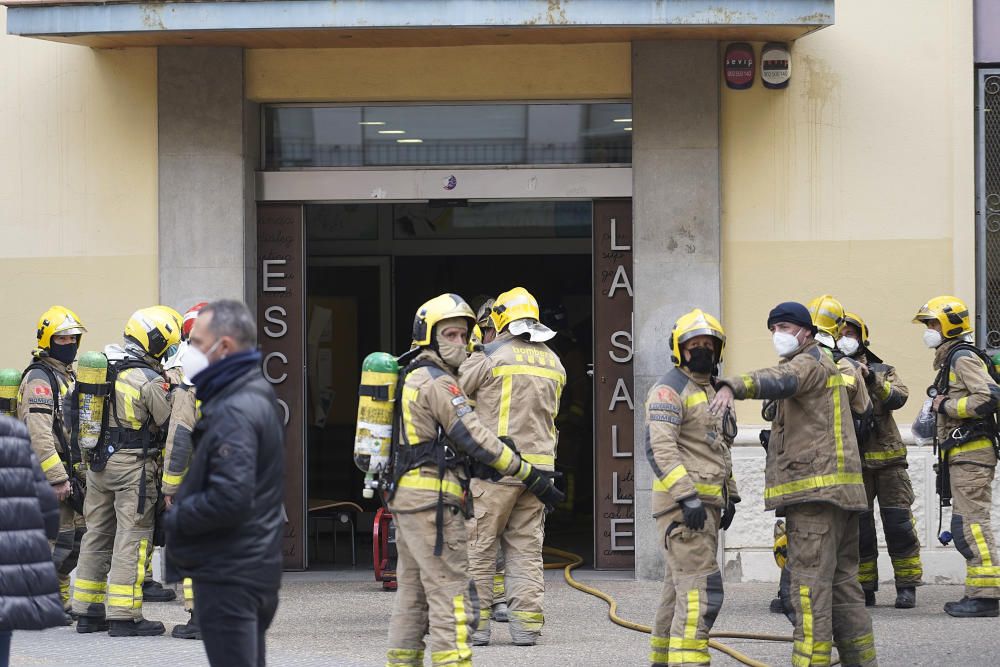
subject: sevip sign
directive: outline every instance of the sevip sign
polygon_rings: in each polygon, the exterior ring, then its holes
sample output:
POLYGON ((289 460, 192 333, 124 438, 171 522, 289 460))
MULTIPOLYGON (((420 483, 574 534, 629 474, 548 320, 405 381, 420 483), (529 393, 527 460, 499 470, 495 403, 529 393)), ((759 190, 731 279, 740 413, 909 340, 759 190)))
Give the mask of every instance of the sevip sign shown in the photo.
POLYGON ((258 336, 263 358, 263 373, 275 390, 285 426, 285 507, 287 521, 283 547, 285 569, 305 569, 307 565, 306 542, 304 416, 305 377, 304 360, 304 233, 301 207, 292 205, 260 205, 257 214, 258 277, 258 336))
POLYGON ((595 344, 594 370, 595 414, 595 567, 599 569, 634 569, 634 430, 632 313, 633 309, 632 264, 632 213, 630 200, 595 201, 594 208, 594 322, 595 344))

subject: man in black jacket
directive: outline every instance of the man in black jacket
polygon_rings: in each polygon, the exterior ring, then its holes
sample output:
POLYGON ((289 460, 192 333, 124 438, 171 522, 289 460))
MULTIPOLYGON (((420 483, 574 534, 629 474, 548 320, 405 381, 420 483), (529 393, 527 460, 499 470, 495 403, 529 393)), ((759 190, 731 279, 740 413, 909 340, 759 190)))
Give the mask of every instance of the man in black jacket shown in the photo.
POLYGON ((265 664, 265 634, 276 612, 282 570, 283 498, 283 423, 272 388, 261 372, 261 355, 256 349, 256 325, 247 307, 239 301, 221 300, 203 307, 195 323, 183 362, 184 373, 196 386, 201 414, 192 435, 194 453, 189 469, 166 515, 168 578, 192 578, 206 652, 212 665, 252 667, 265 664))

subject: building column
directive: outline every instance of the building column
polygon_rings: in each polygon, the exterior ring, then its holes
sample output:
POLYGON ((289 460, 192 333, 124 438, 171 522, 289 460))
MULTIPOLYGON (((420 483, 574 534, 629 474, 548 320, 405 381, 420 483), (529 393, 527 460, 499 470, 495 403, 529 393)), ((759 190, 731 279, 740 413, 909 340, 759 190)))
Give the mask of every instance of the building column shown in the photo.
POLYGON ((199 301, 234 298, 252 301, 256 286, 253 276, 255 226, 254 217, 253 175, 258 138, 245 130, 248 124, 255 124, 255 116, 244 100, 244 56, 242 48, 182 47, 159 47, 158 52, 159 283, 160 301, 182 311, 199 301))
POLYGON ((663 579, 662 539, 651 516, 652 473, 644 452, 644 398, 656 380, 671 367, 668 341, 673 322, 681 314, 697 306, 721 318, 719 107, 718 43, 712 41, 633 42, 632 53, 633 98, 634 332, 635 351, 634 364, 636 457, 635 510, 636 577, 640 579, 663 579))

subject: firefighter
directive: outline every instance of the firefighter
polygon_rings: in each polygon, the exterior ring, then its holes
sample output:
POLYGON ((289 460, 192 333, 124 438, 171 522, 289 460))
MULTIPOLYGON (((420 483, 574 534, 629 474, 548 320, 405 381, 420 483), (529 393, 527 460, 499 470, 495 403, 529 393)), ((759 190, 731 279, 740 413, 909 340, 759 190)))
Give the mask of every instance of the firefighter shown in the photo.
POLYGON ((481 424, 460 387, 455 373, 467 356, 468 336, 476 318, 464 299, 453 294, 443 294, 423 304, 416 312, 413 329, 413 358, 400 373, 400 419, 394 433, 393 480, 386 500, 397 527, 398 587, 390 624, 387 663, 389 667, 423 666, 425 633, 429 631, 432 664, 471 667, 471 650, 468 643, 469 632, 475 629, 479 613, 475 584, 469 579, 466 525, 469 458, 500 475, 514 475, 547 506, 553 506, 564 498, 546 475, 521 458, 481 424))
POLYGON ((887 546, 894 571, 897 594, 895 608, 906 609, 915 607, 916 586, 921 584, 922 570, 920 558, 920 545, 911 508, 914 501, 914 494, 907 470, 906 450, 893 414, 907 402, 908 390, 893 368, 871 351, 868 326, 859 315, 849 312, 845 315, 837 345, 841 352, 861 365, 873 407, 874 428, 869 438, 860 444, 864 479, 869 508, 860 519, 860 552, 859 579, 865 592, 867 606, 874 605, 878 582, 877 558, 878 548, 874 515, 874 500, 878 499, 887 546))
MULTIPOLYGON (((192 454, 192 434, 197 417, 197 404, 194 386, 182 372, 182 361, 188 346, 188 339, 198 313, 207 303, 202 301, 186 311, 181 322, 181 343, 177 352, 164 365, 165 375, 170 384, 171 406, 171 415, 164 448, 161 491, 165 507, 169 508, 189 466, 192 454)), ((171 637, 201 640, 201 632, 194 606, 193 583, 190 578, 184 578, 182 583, 183 607, 190 615, 188 623, 175 625, 171 632, 171 637)))
POLYGON ((722 357, 726 338, 719 320, 697 308, 679 317, 670 334, 673 367, 654 384, 646 398, 646 455, 654 473, 652 509, 657 522, 657 540, 663 543, 666 566, 663 591, 652 629, 650 662, 655 666, 709 663, 708 636, 724 598, 722 578, 717 561, 718 532, 729 528, 740 500, 732 472, 730 449, 735 434, 735 420, 730 412, 714 414, 707 409, 715 393, 711 380, 722 357))
POLYGON ((111 637, 163 635, 163 623, 144 619, 142 612, 142 586, 145 576, 147 555, 152 546, 155 507, 157 502, 156 477, 161 431, 170 416, 168 385, 163 376, 160 361, 169 348, 179 342, 180 334, 172 317, 159 307, 137 310, 126 323, 123 346, 111 345, 104 350, 109 362, 109 376, 113 375, 113 393, 107 407, 111 408, 106 432, 102 432, 100 443, 89 455, 85 514, 88 530, 83 539, 73 594, 73 611, 79 616, 77 632, 84 633, 108 630, 111 637))
MULTIPOLYGON (((516 287, 497 297, 490 315, 497 338, 464 363, 459 372, 461 388, 476 402, 476 411, 483 424, 499 437, 512 439, 523 459, 542 471, 554 472, 558 436, 554 423, 566 375, 558 356, 544 344, 556 334, 540 322, 537 300, 524 288, 516 287)), ((489 644, 498 546, 502 549, 506 568, 505 577, 510 634, 515 645, 526 646, 534 645, 544 623, 543 606, 544 587, 542 551, 545 506, 514 477, 506 477, 496 482, 474 479, 471 485, 475 515, 470 522, 469 568, 475 581, 481 605, 478 627, 472 638, 473 645, 489 644)))
POLYGON ((69 613, 71 609, 70 590, 70 574, 77 565, 82 537, 87 528, 81 510, 82 497, 74 498, 73 480, 77 483, 76 495, 81 494, 85 477, 79 450, 72 447, 72 428, 69 405, 75 382, 73 367, 85 328, 75 313, 62 306, 53 306, 42 314, 36 328, 37 345, 32 354, 32 362, 24 374, 18 390, 17 415, 27 426, 33 450, 59 501, 60 522, 58 537, 51 545, 60 586, 60 593, 64 608, 69 613))
POLYGON ((1000 400, 1000 388, 970 343, 973 331, 968 308, 963 301, 953 296, 937 296, 918 309, 913 321, 927 326, 923 336, 926 345, 935 351, 933 366, 938 372, 932 406, 937 415, 938 475, 947 475, 953 505, 951 531, 955 546, 967 561, 966 594, 961 600, 944 604, 945 612, 954 617, 997 617, 1000 594, 1000 562, 991 525, 992 486, 997 460, 995 451, 996 435, 995 411, 1000 400))
POLYGON ((765 507, 785 517, 788 536, 787 564, 795 620, 792 665, 829 664, 834 641, 844 665, 876 666, 877 662, 872 626, 858 578, 858 518, 867 507, 857 442, 851 417, 845 379, 828 350, 820 348, 814 339, 816 329, 806 306, 787 301, 771 310, 767 323, 776 352, 782 359, 778 366, 720 380, 710 409, 717 415, 732 407, 734 399, 776 399, 776 411, 767 451, 765 474, 765 507))

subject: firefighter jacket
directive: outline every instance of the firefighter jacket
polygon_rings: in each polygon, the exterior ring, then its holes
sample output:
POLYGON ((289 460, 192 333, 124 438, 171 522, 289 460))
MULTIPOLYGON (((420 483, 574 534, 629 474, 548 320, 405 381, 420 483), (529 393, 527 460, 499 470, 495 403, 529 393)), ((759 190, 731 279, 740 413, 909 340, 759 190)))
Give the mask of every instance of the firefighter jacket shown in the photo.
MULTIPOLYGON (((115 380, 114 393, 114 416, 108 421, 111 428, 120 428, 126 431, 138 432, 147 427, 151 432, 150 449, 156 448, 155 435, 168 422, 171 412, 168 392, 169 384, 163 376, 159 362, 148 356, 141 359, 148 366, 127 368, 119 372, 115 380)), ((140 437, 132 436, 124 439, 122 448, 140 449, 142 445, 140 437)))
POLYGON ((170 369, 164 373, 170 384, 171 413, 166 438, 163 461, 162 494, 172 497, 177 491, 189 466, 192 450, 192 435, 197 417, 197 404, 194 387, 184 382, 180 369, 170 369))
POLYGON ((844 377, 849 399, 850 408, 855 417, 866 419, 870 418, 873 406, 859 362, 845 356, 840 355, 836 352, 831 352, 834 356, 837 365, 844 377))
POLYGON ((647 394, 645 446, 646 454, 654 474, 652 507, 655 518, 676 507, 681 500, 697 494, 705 504, 725 508, 727 499, 737 502, 739 497, 732 471, 731 452, 732 439, 723 435, 722 416, 713 416, 707 408, 716 394, 707 375, 691 373, 688 368, 675 367, 660 378, 647 394))
MULTIPOLYGON (((948 374, 947 399, 941 405, 937 416, 938 444, 947 447, 950 439, 964 440, 963 431, 969 433, 969 428, 991 416, 1000 400, 1000 387, 992 379, 982 360, 972 350, 959 350, 953 358, 951 368, 946 370, 948 374)), ((996 466, 996 458, 991 440, 984 436, 961 442, 948 450, 948 462, 953 463, 973 463, 989 466, 996 466)), ((952 348, 959 344, 962 340, 951 340, 944 343, 937 348, 934 360, 934 368, 940 372, 952 348)))
POLYGON ((423 350, 413 363, 430 361, 430 365, 420 367, 407 374, 401 392, 401 424, 395 465, 402 467, 396 471, 400 476, 390 507, 391 512, 416 512, 436 507, 440 497, 445 504, 465 508, 465 491, 468 481, 461 466, 449 465, 443 470, 434 462, 424 462, 409 470, 406 461, 426 461, 424 454, 445 452, 449 462, 458 463, 465 454, 507 476, 519 471, 521 458, 484 426, 468 403, 468 398, 459 386, 456 376, 434 351, 423 350))
POLYGON ((24 376, 18 389, 17 406, 17 416, 27 426, 33 450, 50 484, 57 485, 68 480, 67 470, 62 463, 71 461, 68 452, 63 451, 64 442, 68 447, 71 435, 71 421, 69 413, 70 398, 75 382, 75 376, 70 366, 47 356, 42 356, 36 351, 36 360, 51 370, 58 386, 58 396, 54 395, 48 376, 42 369, 33 369, 24 376), (58 415, 62 424, 62 440, 57 436, 54 426, 58 415))
POLYGON ((877 469, 894 466, 906 466, 907 449, 903 442, 893 414, 905 404, 908 398, 908 389, 899 378, 893 366, 880 362, 869 363, 863 354, 858 361, 868 366, 870 372, 866 382, 873 406, 874 432, 861 446, 863 467, 867 469, 877 469))
POLYGON ((827 502, 848 510, 866 511, 867 500, 861 472, 861 464, 847 392, 847 381, 833 360, 831 352, 810 341, 788 359, 783 359, 778 366, 720 380, 721 384, 729 385, 738 399, 773 399, 777 401, 767 454, 765 474, 765 508, 779 510, 790 505, 808 502, 827 502))
MULTIPOLYGON (((475 352, 459 369, 459 386, 475 402, 477 416, 484 426, 499 437, 507 436, 513 441, 521 458, 541 470, 554 471, 558 436, 555 421, 559 408, 561 394, 566 382, 566 373, 557 355, 543 343, 526 341, 505 331, 493 342, 485 346, 482 352, 475 352)), ((515 478, 505 478, 503 483, 520 484, 515 478)))

